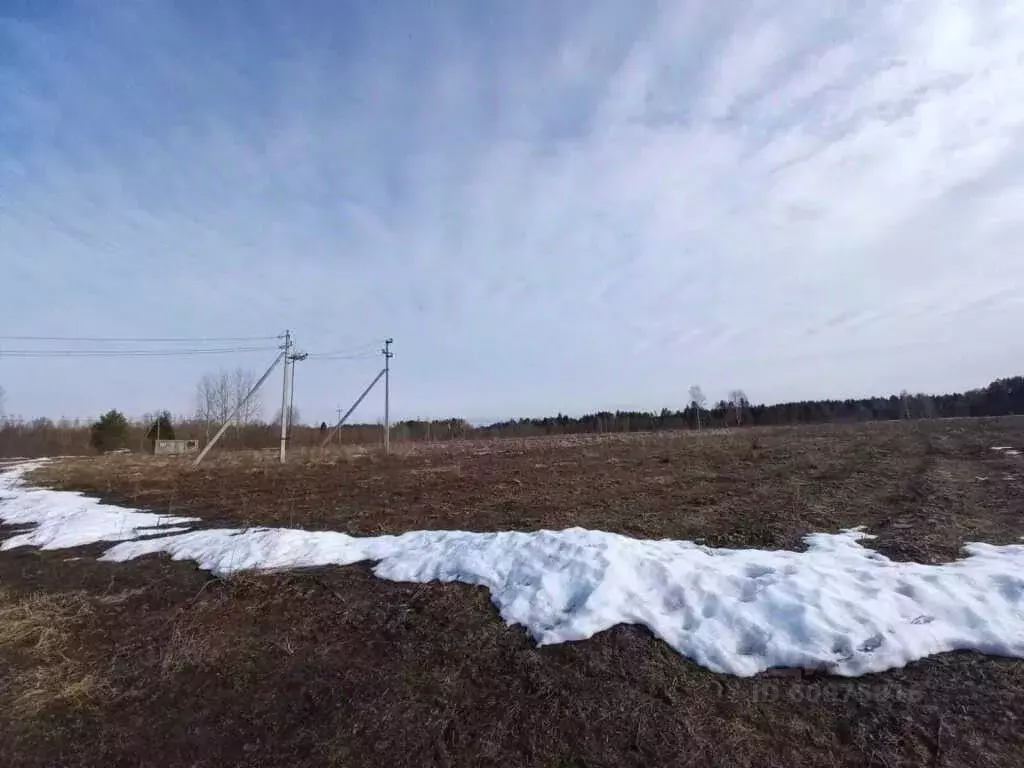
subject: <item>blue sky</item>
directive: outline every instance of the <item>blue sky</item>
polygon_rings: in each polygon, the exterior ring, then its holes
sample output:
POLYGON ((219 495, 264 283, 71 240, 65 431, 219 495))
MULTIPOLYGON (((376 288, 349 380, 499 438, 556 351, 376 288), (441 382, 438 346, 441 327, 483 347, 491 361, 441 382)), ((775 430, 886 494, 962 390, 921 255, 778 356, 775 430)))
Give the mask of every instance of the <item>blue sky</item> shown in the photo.
MULTIPOLYGON (((271 336, 289 328, 308 352, 370 349, 387 335, 395 338, 394 410, 399 417, 460 415, 481 418, 623 408, 682 407, 693 382, 715 400, 739 386, 755 401, 962 389, 1024 371, 1024 79, 1022 6, 997 2, 492 2, 5 2, 0 16, 0 335, 152 337, 271 336)), ((3 359, 2 350, 34 344, 0 339, 0 379, 12 414, 90 416, 113 406, 135 415, 161 408, 191 411, 198 377, 221 366, 264 368, 272 352, 176 359, 3 359)), ((377 359, 310 360, 299 367, 296 404, 307 420, 327 419, 377 372, 377 359)), ((356 415, 371 421, 381 414, 376 397, 356 415)))

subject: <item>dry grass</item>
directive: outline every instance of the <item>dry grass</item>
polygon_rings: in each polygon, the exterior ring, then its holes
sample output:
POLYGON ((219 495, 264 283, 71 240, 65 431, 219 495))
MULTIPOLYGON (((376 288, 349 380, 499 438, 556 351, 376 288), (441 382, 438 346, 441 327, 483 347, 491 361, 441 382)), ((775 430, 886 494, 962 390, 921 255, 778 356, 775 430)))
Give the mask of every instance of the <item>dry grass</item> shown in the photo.
MULTIPOLYGON (((787 670, 745 679, 722 677, 695 666, 637 627, 617 627, 584 642, 537 648, 521 629, 500 622, 485 590, 456 584, 399 584, 377 580, 366 565, 212 579, 189 564, 154 557, 116 566, 58 552, 0 551, 4 605, 39 605, 17 611, 16 647, 0 643, 1 679, 30 680, 42 657, 59 666, 62 653, 77 666, 47 679, 45 704, 0 734, 0 765, 335 766, 644 766, 657 765, 816 766, 1024 766, 1024 662, 969 653, 941 655, 888 673, 849 680, 787 670), (79 702, 73 694, 77 674, 97 675, 90 694, 79 702), (47 636, 51 613, 61 631, 47 636), (72 692, 66 707, 53 691, 72 692)), ((991 451, 991 445, 1024 445, 1024 420, 1008 419, 694 434, 583 437, 427 445, 387 460, 372 452, 331 463, 313 458, 283 466, 249 456, 224 456, 194 472, 183 461, 121 456, 53 464, 37 476, 54 484, 152 508, 230 523, 255 522, 371 532, 425 528, 524 529, 581 525, 643 536, 702 539, 716 545, 798 547, 804 533, 863 523, 880 536, 876 546, 895 558, 952 559, 966 539, 1006 543, 1024 535, 1024 460, 991 451)))
POLYGON ((55 707, 85 708, 93 704, 104 695, 107 685, 100 675, 75 655, 76 631, 89 616, 97 599, 81 591, 50 594, 38 593, 16 598, 9 590, 0 588, 0 659, 10 659, 11 673, 0 680, 0 709, 8 716, 30 718, 55 707))
POLYGON ((588 527, 648 538, 700 539, 712 545, 798 548, 805 533, 863 525, 879 536, 877 547, 894 558, 930 561, 954 559, 965 540, 979 539, 1006 544, 1022 534, 1019 516, 1022 479, 1016 458, 991 451, 991 445, 1024 441, 1024 419, 1006 419, 873 425, 542 438, 410 445, 408 453, 385 458, 373 451, 295 460, 283 467, 272 457, 250 453, 219 455, 195 470, 188 461, 129 455, 67 460, 47 466, 32 479, 56 487, 86 491, 108 500, 170 514, 192 514, 218 524, 260 524, 325 528, 370 534, 428 528, 484 530, 588 527))

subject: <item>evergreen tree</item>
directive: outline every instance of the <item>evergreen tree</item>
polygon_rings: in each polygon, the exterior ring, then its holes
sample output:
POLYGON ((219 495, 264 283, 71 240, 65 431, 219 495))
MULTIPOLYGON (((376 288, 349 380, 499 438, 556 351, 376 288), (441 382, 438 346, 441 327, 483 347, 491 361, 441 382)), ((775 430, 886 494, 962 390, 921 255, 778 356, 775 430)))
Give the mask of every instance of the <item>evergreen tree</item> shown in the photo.
POLYGON ((159 414, 146 433, 146 440, 155 444, 157 439, 164 440, 174 440, 175 436, 171 415, 168 411, 164 411, 159 414))
POLYGON ((125 446, 129 425, 125 416, 116 410, 110 410, 91 426, 91 444, 98 452, 104 452, 121 449, 125 446))

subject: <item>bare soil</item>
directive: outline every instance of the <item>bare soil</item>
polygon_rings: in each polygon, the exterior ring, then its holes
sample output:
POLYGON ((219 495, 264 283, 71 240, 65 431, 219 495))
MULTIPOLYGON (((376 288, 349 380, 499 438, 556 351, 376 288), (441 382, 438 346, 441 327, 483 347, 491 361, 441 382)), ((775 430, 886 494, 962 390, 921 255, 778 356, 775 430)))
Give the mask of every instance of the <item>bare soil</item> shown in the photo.
MULTIPOLYGON (((213 578, 191 565, 154 557, 123 565, 96 564, 89 550, 0 552, 0 765, 304 766, 325 765, 617 765, 1024 765, 1024 662, 963 652, 931 658, 899 670, 850 680, 782 670, 743 680, 712 674, 679 656, 639 627, 619 627, 583 642, 537 649, 522 630, 503 625, 482 589, 453 584, 407 585, 376 580, 366 565, 213 578)), ((158 511, 201 516, 209 524, 268 524, 372 534, 433 527, 481 530, 591 527, 640 536, 702 540, 715 546, 799 548, 804 534, 863 524, 880 538, 873 545, 893 558, 932 562, 953 559, 965 541, 1014 542, 1024 535, 1024 458, 991 450, 1000 444, 1024 448, 1024 418, 543 439, 407 446, 388 460, 368 451, 313 455, 282 467, 265 455, 223 456, 193 471, 187 461, 121 456, 61 461, 36 473, 36 481, 158 511)))

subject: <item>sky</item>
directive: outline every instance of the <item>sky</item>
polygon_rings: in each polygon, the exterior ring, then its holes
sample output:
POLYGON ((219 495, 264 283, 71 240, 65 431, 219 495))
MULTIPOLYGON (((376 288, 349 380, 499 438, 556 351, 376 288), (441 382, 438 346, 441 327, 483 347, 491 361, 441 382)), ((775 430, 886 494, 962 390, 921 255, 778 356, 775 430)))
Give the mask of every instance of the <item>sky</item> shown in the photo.
MULTIPOLYGON (((643 2, 546 0, 417 2, 1 0, 0 7, 0 382, 11 414, 90 417, 115 406, 129 414, 193 410, 196 382, 204 373, 243 366, 260 374, 276 355, 274 337, 288 328, 311 358, 297 365, 295 403, 305 421, 320 422, 350 404, 381 367, 380 342, 393 337, 392 405, 397 418, 462 416, 476 420, 596 410, 682 408, 694 383, 714 401, 741 387, 753 402, 963 390, 1024 370, 1024 4, 994 0, 643 2), (83 347, 14 336, 245 339, 221 346, 253 350, 171 358, 10 357, 11 351, 83 347)), ((355 418, 374 422, 383 414, 382 392, 373 393, 355 418)), ((276 376, 263 393, 268 419, 281 392, 276 376)), ((145 341, 105 345, 113 350, 165 348, 145 341)))

